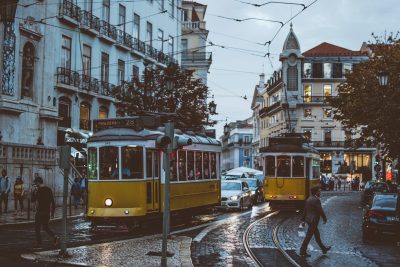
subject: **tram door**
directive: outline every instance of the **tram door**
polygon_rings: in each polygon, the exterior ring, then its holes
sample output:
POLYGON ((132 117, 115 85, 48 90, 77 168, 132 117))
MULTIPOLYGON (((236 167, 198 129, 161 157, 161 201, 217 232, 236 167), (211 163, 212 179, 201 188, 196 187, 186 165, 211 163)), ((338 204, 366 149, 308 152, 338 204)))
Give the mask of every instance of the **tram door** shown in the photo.
POLYGON ((310 181, 311 177, 310 170, 311 169, 310 167, 312 163, 312 159, 306 157, 306 168, 305 185, 305 200, 309 197, 310 187, 310 181))
POLYGON ((146 186, 147 210, 152 211, 154 212, 159 211, 160 186, 160 156, 158 150, 147 150, 146 153, 146 174, 147 172, 146 186))

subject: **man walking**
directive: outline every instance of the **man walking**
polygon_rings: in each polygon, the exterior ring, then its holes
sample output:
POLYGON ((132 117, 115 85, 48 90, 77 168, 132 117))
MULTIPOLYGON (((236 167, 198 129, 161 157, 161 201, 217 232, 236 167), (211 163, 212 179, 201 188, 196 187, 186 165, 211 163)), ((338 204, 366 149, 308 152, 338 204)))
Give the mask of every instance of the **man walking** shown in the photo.
POLYGON ((5 209, 4 207, 4 212, 7 213, 8 205, 8 196, 11 190, 11 183, 10 179, 7 175, 7 172, 4 168, 2 171, 2 175, 0 178, 0 215, 2 212, 3 207, 3 203, 4 201, 5 209))
POLYGON ((313 235, 317 243, 321 249, 323 254, 326 254, 331 248, 331 246, 326 246, 322 243, 319 232, 318 228, 318 224, 321 216, 325 224, 327 220, 326 216, 322 208, 320 198, 320 187, 312 187, 311 190, 311 195, 306 201, 302 221, 308 223, 308 229, 304 240, 301 246, 300 251, 300 256, 305 257, 310 257, 311 255, 307 253, 307 247, 313 235))
POLYGON ((43 180, 41 177, 37 177, 36 180, 37 184, 39 187, 35 199, 33 200, 37 202, 37 208, 35 218, 35 224, 36 242, 37 240, 36 248, 40 248, 42 243, 41 234, 41 228, 51 237, 54 239, 54 247, 58 244, 59 239, 49 228, 49 223, 50 217, 54 219, 55 205, 53 194, 50 188, 43 185, 43 180))

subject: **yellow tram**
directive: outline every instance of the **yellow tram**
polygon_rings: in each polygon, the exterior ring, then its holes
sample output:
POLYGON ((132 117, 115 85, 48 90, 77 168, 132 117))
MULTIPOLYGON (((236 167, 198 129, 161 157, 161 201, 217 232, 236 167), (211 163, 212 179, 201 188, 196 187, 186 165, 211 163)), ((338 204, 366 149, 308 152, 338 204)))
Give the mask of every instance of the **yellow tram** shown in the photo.
POLYGON ((304 138, 300 135, 294 134, 287 134, 284 136, 269 138, 269 146, 262 150, 262 157, 265 177, 263 187, 265 200, 269 202, 272 207, 283 204, 288 204, 300 207, 303 205, 310 193, 310 189, 314 186, 318 186, 320 182, 320 159, 319 152, 305 142, 304 138))
MULTIPOLYGON (((142 222, 149 217, 155 217, 162 214, 164 194, 165 172, 163 168, 163 150, 157 147, 157 138, 164 135, 164 130, 157 119, 152 117, 134 117, 99 120, 94 121, 95 134, 88 139, 88 205, 87 216, 94 226, 101 224, 124 224, 131 225, 142 222)), ((190 138, 192 144, 175 151, 172 156, 171 165, 171 212, 188 211, 192 214, 196 213, 194 209, 217 205, 220 201, 220 162, 221 146, 218 140, 191 132, 184 133, 175 129, 175 138, 190 138)))

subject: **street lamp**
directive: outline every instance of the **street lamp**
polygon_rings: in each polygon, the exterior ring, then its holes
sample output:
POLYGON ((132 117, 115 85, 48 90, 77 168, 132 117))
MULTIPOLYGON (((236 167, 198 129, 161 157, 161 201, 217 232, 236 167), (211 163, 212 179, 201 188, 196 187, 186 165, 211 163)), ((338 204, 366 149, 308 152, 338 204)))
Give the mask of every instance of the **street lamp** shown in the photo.
POLYGON ((387 86, 388 82, 389 73, 385 71, 381 71, 379 72, 378 73, 378 77, 377 75, 378 81, 380 86, 385 87, 387 86))
POLYGON ((209 103, 208 108, 209 110, 211 115, 215 115, 217 114, 216 111, 216 105, 214 101, 213 100, 209 103))
POLYGON ((224 134, 227 134, 229 131, 229 127, 227 123, 224 125, 224 134))
POLYGON ((14 95, 14 84, 15 62, 15 44, 16 40, 14 30, 14 23, 16 11, 19 0, 2 0, 0 6, 0 12, 1 20, 4 26, 3 56, 2 69, 3 69, 2 78, 2 84, 1 93, 12 96, 14 95))

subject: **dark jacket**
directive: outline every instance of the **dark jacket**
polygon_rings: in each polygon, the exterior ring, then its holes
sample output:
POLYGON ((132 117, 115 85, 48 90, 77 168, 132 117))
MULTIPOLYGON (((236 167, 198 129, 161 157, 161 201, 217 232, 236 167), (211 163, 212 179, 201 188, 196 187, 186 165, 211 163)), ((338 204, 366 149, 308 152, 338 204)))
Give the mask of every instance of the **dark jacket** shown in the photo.
POLYGON ((320 199, 315 196, 310 196, 306 201, 303 216, 303 221, 304 221, 310 224, 313 223, 317 223, 317 225, 321 216, 325 222, 327 219, 325 214, 322 208, 320 199))

